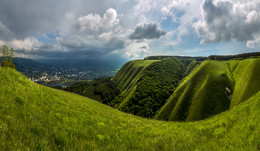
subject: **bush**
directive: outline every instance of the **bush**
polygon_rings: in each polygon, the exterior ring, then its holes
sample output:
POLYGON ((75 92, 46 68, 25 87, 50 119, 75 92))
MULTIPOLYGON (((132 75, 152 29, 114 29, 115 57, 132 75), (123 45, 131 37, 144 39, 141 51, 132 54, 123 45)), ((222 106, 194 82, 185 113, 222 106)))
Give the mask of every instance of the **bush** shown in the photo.
POLYGON ((15 101, 21 105, 23 105, 25 102, 24 98, 20 96, 16 97, 15 101))
POLYGON ((16 69, 16 68, 12 61, 14 57, 14 51, 12 47, 9 51, 9 49, 7 45, 3 45, 1 50, 0 51, 2 54, 2 61, 1 66, 6 67, 8 67, 16 69))
POLYGON ((120 94, 120 90, 117 85, 112 81, 110 77, 103 77, 91 81, 89 82, 82 82, 76 83, 66 88, 65 90, 74 93, 85 96, 98 101, 105 104, 114 104, 112 101, 120 94))

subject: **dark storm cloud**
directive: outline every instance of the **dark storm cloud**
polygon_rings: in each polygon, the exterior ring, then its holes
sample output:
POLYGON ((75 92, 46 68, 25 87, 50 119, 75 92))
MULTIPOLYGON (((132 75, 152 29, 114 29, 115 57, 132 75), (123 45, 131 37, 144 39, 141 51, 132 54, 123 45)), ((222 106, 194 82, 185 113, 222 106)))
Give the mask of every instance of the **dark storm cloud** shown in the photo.
POLYGON ((145 45, 141 47, 139 48, 141 49, 145 49, 149 48, 145 45))
POLYGON ((199 21, 193 25, 196 31, 200 38, 202 38, 202 43, 218 42, 224 40, 231 40, 233 39, 239 41, 244 41, 251 40, 255 39, 260 32, 260 10, 259 12, 260 0, 255 0, 248 2, 243 2, 237 3, 230 1, 226 1, 222 0, 218 1, 208 0, 204 0, 201 7, 203 14, 203 20, 199 21))
POLYGON ((105 55, 109 55, 111 53, 116 49, 120 49, 125 47, 125 43, 124 41, 117 38, 111 38, 110 40, 102 45, 98 46, 84 43, 78 44, 72 43, 74 42, 62 41, 64 42, 60 45, 65 47, 63 48, 69 50, 67 51, 61 50, 57 50, 57 48, 55 48, 55 46, 47 44, 42 45, 38 50, 33 50, 29 51, 22 49, 16 50, 15 52, 19 54, 24 54, 31 55, 37 58, 37 57, 56 58, 84 58, 82 57, 90 58, 94 59, 105 55))
POLYGON ((18 53, 25 54, 33 56, 37 58, 38 57, 43 57, 51 59, 54 58, 80 58, 78 57, 85 58, 98 58, 99 56, 107 54, 106 51, 102 50, 94 49, 96 50, 90 49, 86 50, 82 50, 66 51, 68 52, 62 51, 53 51, 47 50, 49 51, 43 50, 31 51, 31 52, 23 50, 17 50, 16 53, 18 53))
POLYGON ((141 24, 137 25, 132 34, 130 34, 129 38, 132 39, 157 39, 161 37, 162 36, 166 35, 166 31, 159 28, 157 24, 155 23, 144 23, 146 24, 141 24))
POLYGON ((13 33, 4 25, 0 22, 0 40, 8 40, 12 39, 13 35, 13 33))
POLYGON ((18 36, 23 37, 34 34, 45 34, 50 32, 57 31, 62 26, 65 15, 67 13, 73 12, 75 16, 79 16, 85 14, 93 12, 98 13, 103 13, 107 4, 101 0, 92 1, 78 0, 58 0, 60 1, 52 0, 1 0, 0 7, 0 22, 7 27, 18 36))
POLYGON ((62 14, 63 13, 56 10, 58 9, 55 9, 56 4, 55 1, 40 1, 42 2, 30 0, 25 1, 17 0, 9 1, 11 0, 3 0, 2 2, 1 0, 0 11, 0 21, 18 36, 24 37, 29 35, 32 34, 37 34, 48 31, 49 32, 53 30, 56 30, 62 14))
POLYGON ((93 41, 87 39, 83 39, 84 37, 79 36, 75 36, 68 39, 62 40, 60 42, 61 46, 65 46, 63 47, 68 48, 72 51, 77 50, 84 50, 88 51, 89 49, 92 50, 100 50, 108 52, 110 52, 114 50, 124 48, 125 44, 125 41, 116 37, 111 37, 108 41, 104 42, 101 42, 97 40, 93 40, 93 41))

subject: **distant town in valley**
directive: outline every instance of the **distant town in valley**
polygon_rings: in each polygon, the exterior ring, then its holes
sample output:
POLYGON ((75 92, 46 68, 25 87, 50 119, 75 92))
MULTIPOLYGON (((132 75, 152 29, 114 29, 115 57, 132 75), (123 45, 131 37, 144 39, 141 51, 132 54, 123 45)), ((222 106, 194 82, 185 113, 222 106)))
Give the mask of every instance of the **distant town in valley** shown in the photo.
POLYGON ((46 72, 36 71, 32 73, 24 72, 24 73, 30 80, 35 82, 38 83, 58 82, 70 80, 91 80, 95 78, 102 77, 106 77, 113 76, 113 72, 105 74, 89 70, 83 71, 82 71, 78 69, 72 69, 58 68, 60 69, 56 69, 56 71, 46 72))
POLYGON ((16 58, 14 59, 14 63, 16 66, 18 71, 27 76, 30 80, 40 84, 46 85, 59 83, 63 83, 77 81, 83 81, 92 80, 96 78, 103 77, 109 77, 114 76, 117 71, 118 71, 125 61, 114 62, 103 64, 105 63, 95 63, 87 61, 79 62, 81 61, 75 61, 74 60, 73 65, 69 64, 61 63, 46 61, 41 61, 23 58, 16 58), (45 63, 48 62, 49 64, 45 63))

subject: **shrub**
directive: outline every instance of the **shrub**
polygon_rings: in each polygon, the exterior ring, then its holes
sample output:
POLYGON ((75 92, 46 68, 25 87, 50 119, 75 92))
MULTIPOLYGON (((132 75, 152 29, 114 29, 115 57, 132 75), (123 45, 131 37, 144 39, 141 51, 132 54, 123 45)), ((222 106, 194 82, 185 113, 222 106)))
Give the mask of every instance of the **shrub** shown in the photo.
POLYGON ((9 51, 9 49, 7 45, 3 45, 2 48, 3 49, 0 49, 1 54, 2 52, 2 61, 1 66, 6 67, 8 67, 16 69, 16 68, 12 61, 14 58, 14 51, 12 47, 9 51))
POLYGON ((25 102, 24 98, 20 96, 16 97, 15 101, 21 105, 23 105, 25 102))

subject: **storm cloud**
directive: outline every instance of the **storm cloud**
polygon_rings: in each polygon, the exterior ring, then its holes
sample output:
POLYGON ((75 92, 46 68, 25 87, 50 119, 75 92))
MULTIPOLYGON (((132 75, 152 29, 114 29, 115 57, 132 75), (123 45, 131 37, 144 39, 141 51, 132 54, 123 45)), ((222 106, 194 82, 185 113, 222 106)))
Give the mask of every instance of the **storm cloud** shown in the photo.
POLYGON ((106 2, 102 0, 89 1, 87 0, 64 0, 60 1, 46 0, 42 1, 36 0, 1 0, 0 11, 0 21, 13 32, 18 36, 26 37, 26 36, 34 34, 42 34, 59 31, 61 28, 61 26, 64 26, 65 20, 64 19, 66 14, 72 12, 75 16, 79 16, 83 14, 86 14, 94 12, 100 14, 108 7, 106 2), (92 7, 86 7, 90 5, 92 7))
POLYGON ((162 36, 166 35, 166 31, 159 28, 158 25, 159 24, 153 23, 145 23, 143 24, 138 24, 135 28, 133 32, 133 33, 130 34, 129 38, 132 39, 157 39, 161 37, 162 36))
POLYGON ((260 34, 260 9, 259 11, 260 2, 259 0, 245 1, 233 1, 221 0, 217 1, 209 0, 204 0, 202 4, 201 3, 201 8, 203 19, 193 24, 193 26, 198 35, 202 39, 200 43, 209 43, 214 42, 235 40, 236 41, 245 41, 250 42, 246 45, 253 47, 255 45, 254 42, 257 42, 257 38, 260 34))

